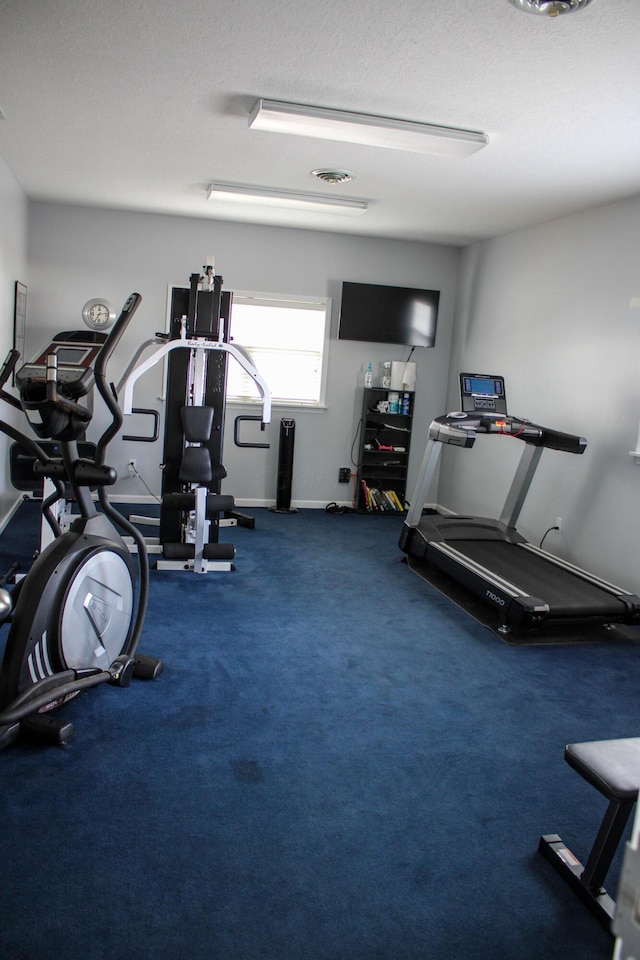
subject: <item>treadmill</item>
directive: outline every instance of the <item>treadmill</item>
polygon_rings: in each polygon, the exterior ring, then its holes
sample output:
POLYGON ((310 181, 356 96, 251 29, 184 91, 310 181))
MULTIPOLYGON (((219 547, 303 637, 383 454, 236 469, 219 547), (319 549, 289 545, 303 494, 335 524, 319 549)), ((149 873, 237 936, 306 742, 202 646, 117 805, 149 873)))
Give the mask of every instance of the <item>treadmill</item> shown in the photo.
POLYGON ((428 443, 398 545, 409 556, 409 563, 428 580, 454 582, 456 589, 443 591, 460 599, 461 606, 483 611, 479 618, 490 627, 494 622, 498 633, 506 637, 513 631, 538 631, 545 623, 565 627, 640 623, 640 598, 528 543, 515 527, 544 448, 580 455, 588 445, 584 438, 566 434, 508 415, 504 380, 502 376, 464 373, 460 375, 461 411, 436 418, 430 425, 428 443), (480 433, 492 436, 506 435, 524 442, 524 448, 499 519, 469 516, 430 514, 422 511, 444 444, 470 449, 480 433), (475 599, 465 604, 466 595, 475 599), (428 571, 438 572, 434 579, 428 571))

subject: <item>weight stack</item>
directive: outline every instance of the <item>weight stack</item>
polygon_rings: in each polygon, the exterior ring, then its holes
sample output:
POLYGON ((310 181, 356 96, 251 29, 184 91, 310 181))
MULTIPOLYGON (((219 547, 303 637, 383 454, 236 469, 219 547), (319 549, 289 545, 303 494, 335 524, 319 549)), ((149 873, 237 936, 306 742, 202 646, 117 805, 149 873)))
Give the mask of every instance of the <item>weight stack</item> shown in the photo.
POLYGON ((280 422, 279 456, 278 461, 276 507, 269 508, 272 512, 283 513, 294 513, 298 510, 291 508, 293 465, 295 438, 295 420, 284 418, 280 422))

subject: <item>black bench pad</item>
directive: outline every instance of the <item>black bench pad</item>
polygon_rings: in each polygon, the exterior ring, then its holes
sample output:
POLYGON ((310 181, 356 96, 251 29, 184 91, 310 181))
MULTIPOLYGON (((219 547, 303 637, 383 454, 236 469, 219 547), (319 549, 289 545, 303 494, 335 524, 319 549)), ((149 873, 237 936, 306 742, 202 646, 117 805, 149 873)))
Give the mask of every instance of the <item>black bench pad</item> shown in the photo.
POLYGON ((623 803, 636 801, 640 785, 640 738, 627 738, 623 739, 587 742, 567 745, 565 749, 565 759, 580 775, 609 799, 614 799, 623 803))

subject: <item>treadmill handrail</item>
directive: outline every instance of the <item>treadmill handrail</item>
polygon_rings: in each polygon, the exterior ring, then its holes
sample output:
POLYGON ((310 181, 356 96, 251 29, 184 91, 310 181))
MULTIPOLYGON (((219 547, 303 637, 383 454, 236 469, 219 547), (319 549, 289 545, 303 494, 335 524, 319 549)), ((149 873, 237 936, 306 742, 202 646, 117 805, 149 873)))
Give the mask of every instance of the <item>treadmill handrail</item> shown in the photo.
POLYGON ((569 453, 580 455, 585 452, 587 445, 587 441, 584 437, 569 434, 545 427, 539 427, 541 434, 538 438, 532 437, 523 439, 532 445, 569 453))
POLYGON ((583 437, 566 433, 542 426, 531 421, 508 415, 502 415, 455 412, 434 419, 430 425, 429 436, 436 441, 469 447, 473 445, 477 434, 506 435, 532 445, 574 454, 583 454, 587 446, 587 440, 583 437))
POLYGON ((507 526, 515 526, 537 467, 543 447, 576 454, 583 453, 587 445, 586 439, 546 428, 520 418, 488 414, 455 412, 433 419, 429 427, 428 441, 413 493, 405 522, 406 527, 416 528, 419 524, 428 491, 436 471, 443 446, 450 445, 468 448, 473 446, 478 434, 506 435, 523 441, 526 445, 522 452, 520 466, 513 479, 500 518, 507 526))

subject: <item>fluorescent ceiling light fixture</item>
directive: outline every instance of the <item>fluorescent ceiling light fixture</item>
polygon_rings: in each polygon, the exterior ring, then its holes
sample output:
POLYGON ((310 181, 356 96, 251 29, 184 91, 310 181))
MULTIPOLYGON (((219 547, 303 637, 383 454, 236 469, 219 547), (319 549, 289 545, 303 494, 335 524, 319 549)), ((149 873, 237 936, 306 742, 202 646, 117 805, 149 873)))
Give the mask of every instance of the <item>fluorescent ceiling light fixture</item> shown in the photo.
POLYGON ((208 200, 234 201, 249 204, 255 204, 345 215, 359 215, 367 211, 368 205, 365 201, 333 197, 310 193, 291 192, 282 190, 237 184, 214 182, 209 186, 208 200))
POLYGON ((465 157, 478 151, 488 143, 488 136, 481 132, 336 110, 325 108, 263 99, 259 99, 250 114, 249 125, 252 129, 357 143, 399 150, 450 157, 465 157))
POLYGON ((587 6, 593 0, 509 0, 515 7, 529 13, 552 17, 554 17, 564 14, 575 12, 587 6))

